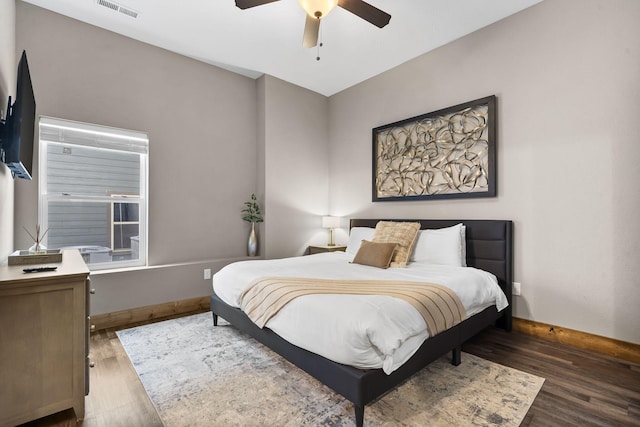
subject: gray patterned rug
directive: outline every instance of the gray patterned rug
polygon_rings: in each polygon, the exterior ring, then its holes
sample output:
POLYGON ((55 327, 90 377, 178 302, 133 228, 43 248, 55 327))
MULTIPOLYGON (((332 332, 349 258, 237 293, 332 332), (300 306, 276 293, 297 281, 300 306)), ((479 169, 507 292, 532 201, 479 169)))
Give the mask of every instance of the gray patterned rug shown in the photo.
MULTIPOLYGON (((268 349, 221 320, 218 327, 213 328, 210 312, 119 331, 118 336, 166 427, 202 426, 354 426, 355 422, 352 404, 268 349)), ((401 385, 365 408, 365 426, 519 426, 541 387, 544 379, 463 353, 461 366, 453 367, 446 358, 439 359, 401 385)))

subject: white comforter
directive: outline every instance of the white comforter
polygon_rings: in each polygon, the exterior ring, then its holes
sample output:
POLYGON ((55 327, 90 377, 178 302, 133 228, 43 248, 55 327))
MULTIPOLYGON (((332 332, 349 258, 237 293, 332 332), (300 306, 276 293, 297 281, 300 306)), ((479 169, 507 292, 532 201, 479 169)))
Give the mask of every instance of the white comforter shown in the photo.
MULTIPOLYGON (((296 298, 285 307, 265 325, 291 343, 337 362, 359 368, 381 368, 388 374, 394 371, 413 355, 428 336, 424 320, 417 310, 405 301, 388 296, 336 295, 313 295, 296 298)), ((330 252, 300 257, 271 260, 256 260, 237 262, 221 269, 213 278, 213 288, 216 295, 229 305, 239 308, 242 292, 254 279, 265 276, 310 277, 328 279, 361 279, 423 281, 447 286, 456 292, 470 316, 494 304, 500 311, 508 305, 507 299, 498 285, 494 275, 474 268, 424 264, 413 262, 406 268, 382 269, 350 263, 354 255, 342 252, 330 252)))

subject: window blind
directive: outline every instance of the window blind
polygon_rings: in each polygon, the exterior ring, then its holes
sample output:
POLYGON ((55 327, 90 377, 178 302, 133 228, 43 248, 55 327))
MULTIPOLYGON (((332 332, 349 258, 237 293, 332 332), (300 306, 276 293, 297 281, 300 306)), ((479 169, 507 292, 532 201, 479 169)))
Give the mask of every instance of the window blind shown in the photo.
POLYGON ((82 146, 120 150, 141 154, 147 154, 149 143, 148 134, 130 130, 109 127, 48 117, 40 117, 40 137, 41 141, 58 143, 65 143, 82 146))

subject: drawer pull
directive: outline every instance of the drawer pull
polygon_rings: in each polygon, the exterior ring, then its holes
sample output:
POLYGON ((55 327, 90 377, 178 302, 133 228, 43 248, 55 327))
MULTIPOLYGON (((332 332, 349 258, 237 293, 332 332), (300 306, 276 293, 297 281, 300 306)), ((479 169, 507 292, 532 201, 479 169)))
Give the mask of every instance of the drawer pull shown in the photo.
POLYGON ((91 289, 90 289, 89 293, 91 294, 95 294, 96 292, 97 291, 93 288, 91 289))

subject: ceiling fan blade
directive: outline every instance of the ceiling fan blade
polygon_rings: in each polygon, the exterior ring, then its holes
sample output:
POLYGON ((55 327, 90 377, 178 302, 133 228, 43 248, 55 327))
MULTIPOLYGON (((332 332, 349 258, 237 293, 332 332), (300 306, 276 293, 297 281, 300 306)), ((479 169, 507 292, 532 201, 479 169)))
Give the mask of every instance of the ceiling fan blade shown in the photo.
POLYGON ((314 47, 317 45, 320 25, 320 19, 312 17, 307 14, 306 19, 304 32, 303 39, 303 47, 308 48, 314 47))
POLYGON ((389 23, 391 16, 387 13, 361 0, 339 0, 338 5, 343 8, 376 26, 382 28, 389 23))
POLYGON ((266 4, 277 1, 279 0, 236 0, 236 6, 241 9, 246 9, 261 5, 266 4))

